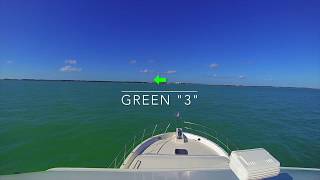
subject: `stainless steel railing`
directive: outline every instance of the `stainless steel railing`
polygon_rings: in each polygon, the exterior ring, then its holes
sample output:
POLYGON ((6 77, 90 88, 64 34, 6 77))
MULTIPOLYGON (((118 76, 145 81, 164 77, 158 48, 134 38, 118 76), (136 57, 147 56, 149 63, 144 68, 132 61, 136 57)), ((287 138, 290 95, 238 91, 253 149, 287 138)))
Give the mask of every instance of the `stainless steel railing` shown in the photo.
POLYGON ((116 155, 114 159, 106 166, 109 168, 119 168, 124 162, 126 158, 134 149, 134 148, 145 140, 153 136, 167 132, 171 125, 171 123, 169 123, 165 125, 163 129, 161 128, 160 128, 159 124, 155 124, 155 125, 150 134, 147 134, 148 130, 147 132, 148 129, 145 128, 141 134, 141 138, 140 136, 134 136, 133 140, 126 144, 124 146, 116 155), (161 130, 165 129, 164 130, 164 131, 161 130))
MULTIPOLYGON (((170 127, 173 128, 170 122, 169 124, 165 124, 166 126, 162 124, 155 124, 150 134, 149 135, 147 129, 143 129, 143 132, 141 133, 141 137, 136 135, 133 138, 129 143, 125 144, 123 148, 117 153, 115 157, 107 166, 109 168, 119 168, 124 162, 126 158, 134 149, 134 148, 145 140, 153 136, 158 135, 163 133, 167 133, 170 127), (160 127, 164 127, 163 129, 160 127)), ((200 124, 187 121, 183 121, 183 131, 192 133, 200 135, 214 142, 224 149, 229 155, 233 150, 237 150, 239 149, 237 145, 233 143, 227 138, 219 134, 216 130, 206 126, 200 124)))
POLYGON ((184 131, 187 132, 195 133, 203 136, 219 145, 221 147, 229 154, 234 150, 238 150, 239 149, 237 145, 234 143, 230 141, 230 139, 223 136, 216 131, 216 130, 204 125, 186 121, 184 121, 184 131), (213 135, 212 133, 213 131, 213 135))

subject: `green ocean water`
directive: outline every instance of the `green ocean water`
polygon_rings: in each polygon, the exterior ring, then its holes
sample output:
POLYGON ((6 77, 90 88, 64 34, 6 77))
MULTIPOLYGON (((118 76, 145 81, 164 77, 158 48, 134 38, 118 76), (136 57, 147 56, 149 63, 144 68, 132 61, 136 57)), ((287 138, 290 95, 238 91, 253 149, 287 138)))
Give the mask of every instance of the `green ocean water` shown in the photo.
MULTIPOLYGON (((54 167, 106 167, 115 156, 134 135, 141 134, 144 128, 152 128, 154 124, 175 123, 175 114, 179 111, 183 120, 204 124, 209 127, 215 129, 234 143, 241 149, 263 147, 273 154, 280 161, 282 166, 291 166, 320 168, 320 90, 296 88, 244 87, 197 85, 169 85, 159 86, 152 84, 129 83, 86 82, 35 81, 8 81, 0 80, 0 174, 45 170, 54 167), (185 106, 181 101, 172 99, 169 106, 125 106, 121 104, 121 90, 198 90, 198 99, 192 101, 192 106, 185 106)), ((160 127, 158 131, 164 131, 160 127)))

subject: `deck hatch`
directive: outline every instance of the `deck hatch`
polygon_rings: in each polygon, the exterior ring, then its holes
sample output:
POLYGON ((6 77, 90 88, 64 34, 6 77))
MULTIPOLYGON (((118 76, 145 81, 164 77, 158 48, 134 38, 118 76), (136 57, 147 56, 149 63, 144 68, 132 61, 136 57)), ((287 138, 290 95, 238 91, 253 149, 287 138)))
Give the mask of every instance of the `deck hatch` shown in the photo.
POLYGON ((178 155, 188 155, 188 151, 185 149, 175 149, 175 154, 178 155))

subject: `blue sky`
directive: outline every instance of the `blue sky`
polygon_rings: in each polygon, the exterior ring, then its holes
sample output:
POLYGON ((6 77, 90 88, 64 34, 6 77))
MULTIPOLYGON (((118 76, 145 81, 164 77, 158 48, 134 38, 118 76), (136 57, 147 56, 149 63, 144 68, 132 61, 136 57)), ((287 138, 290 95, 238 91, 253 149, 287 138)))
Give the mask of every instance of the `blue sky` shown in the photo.
POLYGON ((159 73, 173 81, 215 84, 260 85, 306 87, 320 88, 320 1, 298 0, 208 1, 121 1, 86 1, 74 0, 66 1, 32 1, 0 0, 0 78, 80 79, 85 80, 112 80, 151 81, 154 76, 159 73))

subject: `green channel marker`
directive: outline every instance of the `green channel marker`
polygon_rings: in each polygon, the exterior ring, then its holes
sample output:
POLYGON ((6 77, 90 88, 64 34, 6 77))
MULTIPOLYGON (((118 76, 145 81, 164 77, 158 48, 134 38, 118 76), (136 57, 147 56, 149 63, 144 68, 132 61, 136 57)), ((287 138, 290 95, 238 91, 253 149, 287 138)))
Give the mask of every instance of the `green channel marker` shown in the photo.
POLYGON ((162 83, 166 83, 167 82, 167 78, 161 77, 158 75, 154 78, 154 82, 159 85, 162 83))

